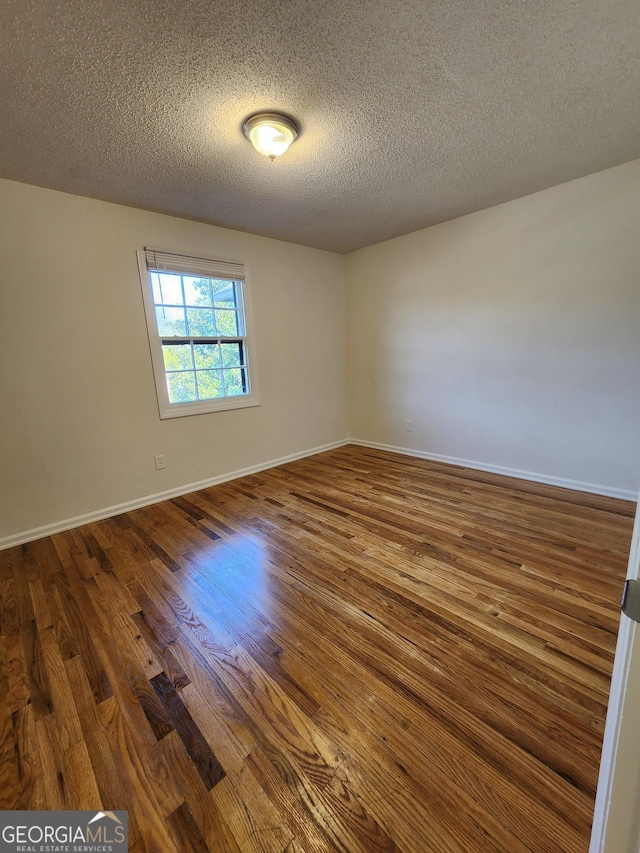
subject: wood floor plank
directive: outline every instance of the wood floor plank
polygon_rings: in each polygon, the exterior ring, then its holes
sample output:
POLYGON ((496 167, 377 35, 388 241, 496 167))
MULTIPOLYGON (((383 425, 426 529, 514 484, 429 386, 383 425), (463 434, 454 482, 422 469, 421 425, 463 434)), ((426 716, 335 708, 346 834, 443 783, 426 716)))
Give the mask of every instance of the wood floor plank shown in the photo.
POLYGON ((279 821, 272 822, 270 813, 265 815, 262 808, 263 798, 257 792, 263 790, 258 788, 250 792, 248 797, 246 786, 242 793, 237 790, 230 778, 226 777, 222 782, 213 789, 211 795, 213 802, 220 813, 224 814, 237 845, 243 853, 284 853, 293 836, 285 830, 279 821))
POLYGON ((26 705, 12 715, 15 738, 15 753, 14 760, 17 773, 17 788, 13 793, 10 786, 3 786, 2 790, 9 796, 15 796, 13 808, 24 810, 42 810, 46 808, 46 801, 43 778, 40 769, 40 758, 33 709, 32 705, 26 705))
POLYGON ((158 801, 164 795, 155 789, 155 782, 130 725, 122 713, 115 696, 111 696, 98 705, 100 725, 106 735, 117 769, 117 773, 127 797, 129 816, 129 823, 134 822, 139 829, 149 853, 180 853, 167 829, 162 810, 158 801))
POLYGON ((29 587, 31 595, 36 624, 39 632, 52 625, 52 620, 43 586, 42 580, 38 577, 36 580, 29 583, 29 587))
POLYGON ((210 853, 210 850, 187 805, 184 803, 168 816, 167 823, 176 843, 177 848, 183 853, 210 853))
POLYGON ((281 814, 285 824, 308 853, 321 853, 340 849, 332 841, 327 827, 317 813, 313 813, 304 799, 299 796, 295 786, 291 785, 291 777, 286 774, 286 781, 266 755, 260 748, 256 748, 247 757, 247 765, 262 788, 281 814))
MULTIPOLYGON (((73 651, 81 656, 97 704, 112 695, 112 688, 91 636, 99 620, 80 578, 71 566, 65 571, 60 571, 55 576, 54 582, 61 609, 65 616, 61 632, 67 644, 69 631, 73 641, 73 651)), ((58 626, 56 625, 56 633, 58 636, 58 626)), ((68 648, 67 655, 72 651, 68 648)))
POLYGON ((205 841, 208 849, 214 853, 240 853, 237 843, 224 816, 218 809, 213 800, 209 791, 199 775, 194 770, 193 763, 175 730, 159 743, 157 748, 161 756, 160 761, 164 762, 167 772, 173 778, 176 789, 179 794, 180 804, 185 803, 205 841))
POLYGON ((103 806, 86 742, 80 739, 64 753, 65 775, 73 810, 100 810, 103 806))
POLYGON ((178 691, 191 682, 176 657, 171 647, 172 640, 166 641, 163 637, 157 618, 147 611, 139 611, 132 614, 131 618, 163 666, 163 670, 173 687, 178 691))
POLYGON ((223 768, 229 773, 239 773, 246 761, 248 755, 256 747, 255 740, 249 730, 243 723, 235 708, 212 684, 208 672, 199 667, 194 670, 194 681, 182 691, 180 695, 182 700, 199 727, 210 735, 216 743, 217 755, 223 768))
POLYGON ((36 720, 35 727, 37 738, 38 772, 42 780, 46 806, 46 810, 64 810, 71 807, 69 800, 69 792, 67 787, 64 763, 64 754, 57 736, 57 730, 58 714, 50 714, 36 720))
POLYGON ((62 657, 56 640, 55 633, 52 627, 48 627, 40 633, 40 640, 42 649, 43 663, 46 669, 48 681, 50 686, 51 707, 57 715, 56 727, 58 740, 63 750, 67 750, 82 739, 82 731, 75 700, 70 686, 62 657))
POLYGON ((175 688, 166 674, 162 672, 151 680, 152 685, 170 720, 192 759, 203 781, 209 790, 224 778, 225 772, 182 701, 175 688))
POLYGON ((34 617, 25 622, 22 627, 22 641, 29 691, 30 701, 33 707, 36 720, 51 713, 53 709, 53 703, 49 678, 44 662, 40 638, 34 617))
POLYGON ((27 809, 128 809, 130 849, 136 853, 378 853, 587 853, 596 782, 634 507, 627 502, 361 447, 348 446, 0 552, 0 807, 27 809))
MULTIPOLYGON (((125 790, 123 774, 119 770, 115 756, 103 726, 98 707, 81 657, 77 656, 64 662, 65 667, 74 698, 92 768, 103 806, 112 810, 129 810, 130 797, 125 790)), ((129 837, 131 842, 135 843, 139 837, 137 826, 129 821, 129 837)), ((37 778, 37 761, 33 770, 37 778)))
POLYGON ((30 686, 27 671, 24 648, 21 633, 10 633, 5 636, 6 647, 7 687, 7 693, 3 694, 3 701, 12 712, 18 711, 28 704, 30 700, 30 686))
MULTIPOLYGON (((10 706, 5 703, 0 706, 0 810, 16 809, 19 795, 19 767, 16 761, 17 751, 16 737, 14 729, 14 720, 10 706)), ((9 681, 7 661, 6 638, 0 635, 0 696, 5 696, 8 692, 9 681)))

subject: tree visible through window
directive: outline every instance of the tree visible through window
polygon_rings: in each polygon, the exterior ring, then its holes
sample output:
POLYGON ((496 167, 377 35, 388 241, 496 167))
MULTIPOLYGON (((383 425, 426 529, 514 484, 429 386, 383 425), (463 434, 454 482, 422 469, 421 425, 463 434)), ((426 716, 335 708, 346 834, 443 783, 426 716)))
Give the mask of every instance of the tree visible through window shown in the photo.
MULTIPOLYGON (((221 277, 219 267, 225 273, 243 272, 242 266, 147 251, 144 256, 150 286, 145 293, 145 303, 157 381, 159 354, 166 390, 158 388, 161 413, 165 402, 169 405, 163 416, 235 407, 222 404, 205 408, 201 404, 194 410, 194 404, 222 402, 235 398, 250 397, 250 388, 243 286, 240 275, 234 278, 221 277), (152 303, 153 313, 149 317, 152 303)), ((257 404, 253 399, 244 404, 257 404)))

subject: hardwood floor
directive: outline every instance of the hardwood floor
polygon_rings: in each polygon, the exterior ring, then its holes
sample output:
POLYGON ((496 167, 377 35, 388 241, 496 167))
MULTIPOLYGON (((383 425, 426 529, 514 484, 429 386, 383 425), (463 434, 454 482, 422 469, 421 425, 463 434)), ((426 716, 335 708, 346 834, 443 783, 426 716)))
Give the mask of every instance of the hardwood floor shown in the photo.
POLYGON ((0 553, 0 809, 128 809, 133 852, 299 853, 404 851, 408 853, 586 853, 633 512, 633 504, 361 448, 349 446, 0 553))

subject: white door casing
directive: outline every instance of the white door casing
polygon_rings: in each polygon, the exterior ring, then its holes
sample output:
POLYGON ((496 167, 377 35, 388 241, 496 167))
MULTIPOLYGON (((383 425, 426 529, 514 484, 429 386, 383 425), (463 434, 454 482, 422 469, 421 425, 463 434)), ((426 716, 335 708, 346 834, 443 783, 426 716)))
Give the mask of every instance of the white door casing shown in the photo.
MULTIPOLYGON (((622 613, 617 643, 605 730, 592 833, 589 853, 639 853, 640 849, 640 625, 622 613)), ((640 579, 640 500, 635 519, 627 576, 632 579, 640 579)))

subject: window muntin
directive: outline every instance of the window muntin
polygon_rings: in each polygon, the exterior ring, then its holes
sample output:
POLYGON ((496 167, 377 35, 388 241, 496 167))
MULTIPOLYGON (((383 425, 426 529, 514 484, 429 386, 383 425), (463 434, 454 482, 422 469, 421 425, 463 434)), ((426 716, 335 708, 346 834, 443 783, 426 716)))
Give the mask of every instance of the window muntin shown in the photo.
POLYGON ((141 272, 143 259, 148 286, 143 288, 161 418, 258 404, 250 382, 243 284, 244 272, 241 265, 172 255, 147 250, 140 254, 141 272), (243 276, 225 277, 232 272, 240 272, 243 276), (222 267, 223 276, 215 273, 222 267))

